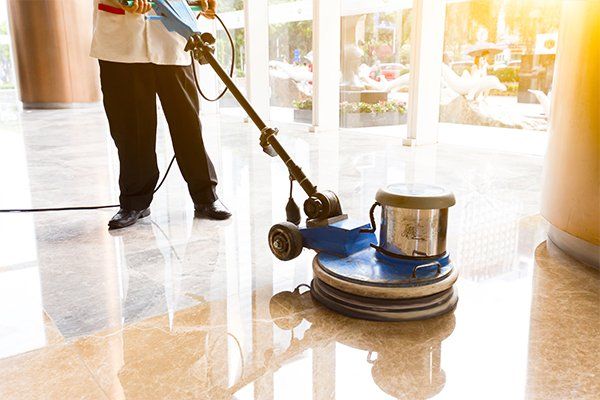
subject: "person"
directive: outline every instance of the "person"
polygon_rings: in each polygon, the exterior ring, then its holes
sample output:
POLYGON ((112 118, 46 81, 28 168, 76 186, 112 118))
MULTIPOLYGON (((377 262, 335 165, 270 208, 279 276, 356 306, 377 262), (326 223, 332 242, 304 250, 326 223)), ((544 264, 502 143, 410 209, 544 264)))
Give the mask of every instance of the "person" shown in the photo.
MULTIPOLYGON (((221 220, 229 218, 232 214, 219 199, 216 192, 217 178, 214 166, 204 146, 199 115, 199 100, 192 71, 190 54, 184 51, 186 40, 175 32, 169 32, 162 23, 146 19, 144 14, 151 12, 152 6, 148 0, 134 0, 131 6, 125 6, 115 0, 94 0, 94 31, 90 55, 99 60, 101 86, 105 111, 108 119, 111 135, 117 148, 120 165, 119 182, 120 194, 119 199, 120 209, 109 222, 109 229, 118 229, 133 225, 140 219, 150 214, 150 206, 159 176, 155 150, 156 140, 157 114, 156 96, 160 101, 168 125, 177 163, 186 182, 195 207, 195 216, 205 218, 221 220)), ((203 7, 205 17, 213 19, 217 5, 216 0, 202 0, 197 2, 203 7)))
POLYGON ((471 69, 471 76, 476 76, 480 78, 487 76, 487 72, 489 65, 487 61, 487 57, 490 53, 488 51, 484 51, 480 54, 475 56, 473 65, 471 69))

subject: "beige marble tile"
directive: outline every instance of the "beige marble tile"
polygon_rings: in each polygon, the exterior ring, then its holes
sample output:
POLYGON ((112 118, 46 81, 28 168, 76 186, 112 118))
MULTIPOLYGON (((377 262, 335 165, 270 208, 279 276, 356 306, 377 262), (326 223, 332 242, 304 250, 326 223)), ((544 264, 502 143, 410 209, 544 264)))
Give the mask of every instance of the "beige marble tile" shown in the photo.
POLYGON ((205 305, 180 311, 171 316, 156 317, 128 326, 121 330, 108 331, 77 340, 74 345, 84 361, 110 399, 205 399, 212 386, 226 383, 226 357, 222 354, 212 357, 209 336, 211 330, 219 330, 219 323, 212 327, 210 320, 215 318, 211 313, 211 306, 205 305))
MULTIPOLYGON (((176 312, 173 317, 159 317, 137 323, 120 330, 79 339, 75 345, 84 361, 111 399, 161 399, 232 398, 247 398, 248 388, 262 387, 262 395, 284 399, 303 399, 307 391, 296 391, 280 373, 301 360, 312 360, 305 370, 296 371, 301 385, 305 385, 307 377, 313 380, 313 389, 329 397, 335 393, 336 381, 322 378, 338 370, 346 373, 354 369, 352 365, 336 365, 336 358, 350 357, 361 364, 360 369, 370 374, 371 386, 361 389, 364 395, 386 393, 392 396, 428 396, 436 394, 444 387, 445 375, 441 367, 441 344, 454 330, 455 320, 452 314, 426 321, 397 324, 386 324, 348 319, 316 305, 308 294, 284 292, 272 297, 265 291, 258 291, 252 295, 257 301, 252 308, 253 319, 235 335, 225 323, 228 302, 236 303, 239 299, 231 298, 226 301, 176 312)), ((342 383, 353 378, 351 374, 342 378, 342 383)), ((336 398, 350 398, 343 395, 336 398)))
POLYGON ((42 399, 47 400, 63 400, 70 399, 93 400, 105 400, 106 397, 80 359, 76 352, 69 346, 58 345, 34 351, 0 361, 0 398, 4 400, 42 399))
POLYGON ((564 399, 568 398, 587 399, 597 399, 600 395, 600 275, 599 271, 570 258, 549 241, 540 245, 536 251, 536 267, 534 271, 530 329, 527 395, 528 399, 564 399))

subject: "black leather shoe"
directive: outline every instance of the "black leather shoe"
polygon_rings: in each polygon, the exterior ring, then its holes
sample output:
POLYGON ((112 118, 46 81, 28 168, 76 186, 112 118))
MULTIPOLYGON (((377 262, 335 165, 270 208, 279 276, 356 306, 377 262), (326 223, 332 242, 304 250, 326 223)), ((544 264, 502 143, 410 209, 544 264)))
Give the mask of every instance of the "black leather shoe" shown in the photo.
POLYGON ((217 200, 212 203, 208 204, 195 204, 195 216, 218 220, 225 220, 231 217, 232 215, 227 208, 221 201, 217 199, 217 200))
POLYGON ((150 209, 148 208, 140 211, 134 210, 128 210, 121 208, 120 209, 117 214, 114 215, 108 224, 110 230, 125 228, 134 224, 138 221, 138 219, 146 217, 150 215, 150 209))

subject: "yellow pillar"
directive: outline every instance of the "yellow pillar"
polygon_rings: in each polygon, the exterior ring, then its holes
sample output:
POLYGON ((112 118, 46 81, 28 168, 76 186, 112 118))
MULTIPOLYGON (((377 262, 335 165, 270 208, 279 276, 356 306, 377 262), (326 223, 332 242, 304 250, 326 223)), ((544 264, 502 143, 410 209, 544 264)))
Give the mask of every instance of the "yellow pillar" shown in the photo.
POLYGON ((93 0, 8 0, 9 17, 20 99, 26 108, 66 108, 87 103, 99 102, 100 98, 97 62, 89 57, 89 53, 92 34, 93 10, 93 0))
POLYGON ((600 2, 591 0, 564 2, 560 27, 556 76, 552 93, 550 135, 545 166, 542 205, 542 214, 550 223, 549 237, 557 245, 575 258, 597 267, 600 262, 600 115, 600 23, 600 2))

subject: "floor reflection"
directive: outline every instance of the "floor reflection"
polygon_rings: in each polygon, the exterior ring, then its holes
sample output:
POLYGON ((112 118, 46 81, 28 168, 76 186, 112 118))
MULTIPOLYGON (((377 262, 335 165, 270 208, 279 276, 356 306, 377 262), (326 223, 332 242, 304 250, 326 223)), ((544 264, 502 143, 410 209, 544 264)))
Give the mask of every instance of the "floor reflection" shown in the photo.
POLYGON ((569 398, 597 398, 600 392, 600 275, 598 270, 572 259, 557 248, 551 241, 539 245, 536 251, 536 266, 533 278, 533 288, 529 342, 528 378, 526 388, 526 399, 569 398))
POLYGON ((312 397, 317 399, 325 398, 378 397, 372 390, 372 386, 355 380, 360 378, 355 371, 369 369, 373 383, 384 393, 395 398, 426 399, 433 397, 443 389, 445 382, 445 374, 441 367, 442 353, 442 342, 453 332, 455 324, 454 314, 449 314, 435 319, 397 324, 388 324, 345 318, 316 306, 308 291, 302 292, 299 288, 292 292, 280 292, 272 297, 269 306, 273 323, 280 329, 290 333, 290 344, 283 350, 269 354, 269 365, 275 368, 311 350, 313 357, 319 357, 319 363, 313 363, 313 380, 321 383, 319 390, 323 396, 312 397), (362 354, 362 364, 346 363, 347 355, 357 352, 362 354), (338 376, 336 380, 324 383, 320 376, 338 376), (325 393, 325 388, 329 388, 329 393, 325 393))
MULTIPOLYGON (((237 336, 231 332, 237 323, 243 323, 244 315, 234 319, 226 317, 226 310, 239 299, 201 305, 175 312, 173 317, 157 317, 129 325, 121 330, 110 331, 78 340, 75 345, 83 360, 103 389, 113 399, 161 398, 262 399, 338 399, 363 397, 425 399, 433 397, 443 389, 446 380, 442 365, 442 343, 453 331, 455 323, 453 314, 431 320, 397 324, 387 324, 349 319, 333 313, 315 304, 308 293, 298 291, 277 293, 266 302, 254 302, 251 308, 252 319, 237 336)), ((266 293, 255 293, 255 299, 266 293)))

